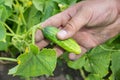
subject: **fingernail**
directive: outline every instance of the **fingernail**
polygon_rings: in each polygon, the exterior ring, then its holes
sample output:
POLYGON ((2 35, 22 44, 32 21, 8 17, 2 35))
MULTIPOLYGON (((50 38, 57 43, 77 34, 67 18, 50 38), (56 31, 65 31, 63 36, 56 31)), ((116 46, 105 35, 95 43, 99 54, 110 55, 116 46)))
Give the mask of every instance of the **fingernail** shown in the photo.
POLYGON ((70 59, 73 60, 77 57, 76 56, 74 53, 70 53, 69 56, 70 59))
POLYGON ((64 30, 62 30, 58 32, 57 36, 61 39, 63 39, 67 34, 68 33, 64 30))

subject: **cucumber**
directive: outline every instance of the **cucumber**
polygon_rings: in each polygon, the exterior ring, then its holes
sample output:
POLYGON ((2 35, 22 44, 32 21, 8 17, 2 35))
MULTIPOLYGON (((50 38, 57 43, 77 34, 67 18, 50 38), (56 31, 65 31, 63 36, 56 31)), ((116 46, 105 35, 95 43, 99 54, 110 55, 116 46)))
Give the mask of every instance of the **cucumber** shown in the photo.
POLYGON ((44 28, 43 27, 42 32, 45 38, 51 41, 59 46, 65 50, 71 53, 80 54, 81 52, 81 48, 80 47, 75 40, 71 38, 64 40, 59 40, 56 36, 56 35, 60 30, 55 27, 51 26, 48 26, 44 28))

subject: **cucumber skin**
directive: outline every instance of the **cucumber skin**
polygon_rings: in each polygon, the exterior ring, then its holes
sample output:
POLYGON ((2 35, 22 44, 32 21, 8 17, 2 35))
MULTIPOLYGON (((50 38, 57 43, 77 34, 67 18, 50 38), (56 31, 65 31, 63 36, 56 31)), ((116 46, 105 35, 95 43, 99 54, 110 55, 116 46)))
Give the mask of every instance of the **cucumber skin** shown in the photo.
POLYGON ((59 31, 60 30, 55 27, 49 26, 48 26, 44 28, 43 27, 42 32, 45 38, 51 41, 61 47, 67 51, 72 53, 79 54, 81 53, 81 49, 79 45, 78 45, 76 41, 71 38, 64 40, 59 40, 56 36, 56 35, 59 31))

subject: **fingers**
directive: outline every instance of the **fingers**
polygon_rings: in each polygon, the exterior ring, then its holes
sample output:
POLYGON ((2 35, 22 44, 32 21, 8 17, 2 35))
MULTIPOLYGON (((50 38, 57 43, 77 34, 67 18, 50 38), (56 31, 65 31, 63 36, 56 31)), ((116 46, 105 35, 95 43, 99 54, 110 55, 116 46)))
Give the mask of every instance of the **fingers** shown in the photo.
POLYGON ((62 25, 63 27, 72 17, 73 16, 76 14, 77 10, 77 9, 80 4, 75 4, 77 5, 74 5, 70 7, 64 11, 53 16, 49 18, 40 25, 44 27, 47 26, 53 26, 58 27, 62 25))
MULTIPOLYGON (((82 52, 78 55, 77 55, 73 53, 69 53, 69 59, 74 60, 78 59, 79 58, 88 51, 87 50, 87 49, 81 46, 81 48, 82 52)), ((55 46, 54 49, 56 50, 57 56, 58 57, 60 57, 64 52, 65 51, 61 48, 57 46, 55 46)))
MULTIPOLYGON (((75 53, 71 53, 70 52, 69 57, 71 60, 75 60, 79 58, 86 52, 87 52, 87 48, 86 50, 85 48, 81 46, 81 48, 82 52, 78 55, 74 54, 75 53)), ((49 44, 49 41, 47 40, 43 40, 35 44, 41 49, 45 47, 49 44)), ((64 52, 64 50, 58 46, 55 46, 54 48, 56 51, 57 57, 60 57, 64 52)))
MULTIPOLYGON (((66 22, 71 18, 65 13, 66 14, 62 13, 60 13, 46 20, 45 22, 41 23, 41 25, 43 28, 47 26, 53 26, 58 27, 62 25, 66 24, 66 22)), ((43 38, 42 31, 38 30, 37 29, 35 36, 36 43, 37 42, 41 42, 39 41, 43 40, 43 38)))
POLYGON ((41 49, 45 47, 49 44, 49 41, 47 40, 41 40, 41 41, 36 43, 37 46, 41 49))
POLYGON ((42 39, 43 41, 44 36, 43 38, 42 31, 41 30, 37 30, 35 36, 35 42, 37 43, 41 41, 42 39))
POLYGON ((56 50, 57 56, 58 57, 60 57, 64 52, 65 51, 61 48, 57 46, 55 46, 54 49, 56 50))
MULTIPOLYGON (((81 7, 82 1, 81 3, 77 3, 79 4, 74 5, 62 12, 51 17, 45 21, 41 23, 41 26, 44 27, 49 26, 53 26, 58 27, 65 26, 65 28, 58 33, 58 38, 61 39, 65 39, 71 37, 74 33, 80 29, 80 27, 84 27, 82 26, 87 22, 88 18, 87 16, 87 21, 85 17, 82 17, 85 15, 86 17, 85 13, 87 12, 83 9, 82 11, 79 11, 81 7)), ((43 39, 43 37, 40 31, 37 31, 36 36, 36 40, 37 42, 43 39)))
POLYGON ((104 27, 102 30, 98 30, 97 33, 96 32, 93 36, 99 44, 103 43, 108 40, 112 38, 120 33, 120 15, 118 18, 114 23, 104 27))
POLYGON ((68 15, 63 12, 58 14, 57 14, 49 18, 41 24, 42 27, 51 26, 59 27, 60 26, 65 24, 70 18, 68 15))
MULTIPOLYGON (((51 26, 58 27, 64 26, 71 18, 76 12, 76 6, 77 5, 73 6, 62 12, 51 17, 45 21, 41 23, 41 25, 43 28, 47 26, 51 26)), ((36 41, 37 42, 42 40, 43 38, 43 37, 42 33, 39 29, 36 33, 35 37, 36 41)))
POLYGON ((89 10, 82 9, 76 13, 67 23, 63 29, 59 32, 58 31, 57 37, 62 40, 72 37, 78 30, 86 25, 89 21, 92 15, 91 14, 90 10, 89 10), (88 13, 89 13, 89 14, 88 15, 88 13))
MULTIPOLYGON (((83 47, 81 47, 82 52, 78 55, 77 55, 73 53, 69 53, 69 59, 74 60, 78 59, 79 58, 84 54, 86 53, 84 52, 88 52, 86 51, 88 50, 83 47)), ((60 57, 64 52, 64 50, 58 46, 55 46, 54 49, 56 50, 57 56, 58 57, 60 57)))
MULTIPOLYGON (((51 42, 47 40, 43 40, 35 44, 40 48, 41 49, 47 46, 47 45, 51 42)), ((62 55, 64 51, 63 49, 57 46, 56 46, 52 49, 55 49, 57 56, 58 57, 62 55)))
POLYGON ((71 53, 69 55, 69 59, 73 60, 77 60, 79 58, 87 52, 87 49, 81 46, 81 50, 82 50, 80 54, 76 55, 77 54, 71 53))

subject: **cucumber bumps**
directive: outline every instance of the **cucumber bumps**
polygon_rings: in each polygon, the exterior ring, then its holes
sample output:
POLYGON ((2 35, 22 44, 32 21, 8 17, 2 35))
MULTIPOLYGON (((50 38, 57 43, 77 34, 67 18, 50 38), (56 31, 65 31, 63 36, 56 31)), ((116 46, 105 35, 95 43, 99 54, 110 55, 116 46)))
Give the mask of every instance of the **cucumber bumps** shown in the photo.
POLYGON ((71 38, 64 40, 59 40, 56 36, 57 32, 59 32, 59 29, 55 28, 57 27, 48 26, 44 28, 43 27, 42 32, 45 38, 51 41, 64 49, 69 52, 75 53, 76 54, 80 54, 81 53, 81 49, 79 45, 75 42, 76 41, 71 38))

